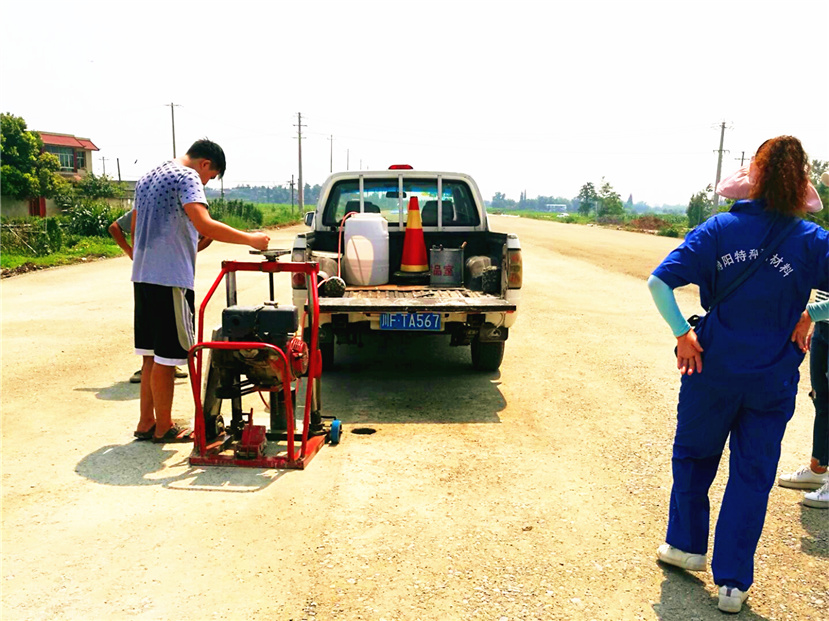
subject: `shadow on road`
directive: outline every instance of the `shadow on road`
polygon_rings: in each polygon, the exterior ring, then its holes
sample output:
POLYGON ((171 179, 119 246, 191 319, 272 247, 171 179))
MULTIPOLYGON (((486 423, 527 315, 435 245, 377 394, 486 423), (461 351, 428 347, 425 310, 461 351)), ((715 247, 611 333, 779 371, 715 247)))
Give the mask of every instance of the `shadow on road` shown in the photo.
POLYGON ((390 335, 384 339, 366 337, 364 346, 337 344, 334 369, 322 369, 322 396, 323 414, 340 418, 346 424, 385 423, 500 423, 499 412, 507 406, 499 387, 499 373, 475 371, 471 365, 469 347, 449 347, 448 339, 430 338, 408 338, 404 335, 390 335))
POLYGON ((110 445, 101 448, 83 458, 76 466, 75 473, 100 484, 118 486, 140 486, 155 485, 177 490, 196 491, 216 491, 237 493, 259 492, 289 471, 272 469, 215 467, 206 468, 191 467, 188 462, 190 444, 184 450, 172 449, 164 445, 158 445, 148 442, 133 442, 125 445, 110 445))
MULTIPOLYGON (((80 392, 94 392, 97 399, 108 401, 125 401, 138 400, 140 396, 140 384, 134 384, 127 381, 121 381, 106 387, 78 387, 73 390, 80 392)), ((180 379, 175 382, 177 386, 185 385, 189 387, 189 380, 185 379, 180 379)))
MULTIPOLYGON (((728 616, 717 609, 717 595, 708 591, 705 582, 684 570, 660 563, 660 567, 665 578, 661 585, 661 597, 658 603, 653 604, 653 609, 660 621, 692 621, 715 620, 719 621, 728 616)), ((739 616, 740 621, 768 621, 767 617, 756 614, 750 608, 751 598, 749 597, 739 616)))
POLYGON ((809 536, 801 538, 801 548, 804 553, 814 556, 825 558, 829 558, 829 532, 827 529, 827 522, 829 519, 829 511, 821 509, 806 506, 801 504, 801 524, 809 536))

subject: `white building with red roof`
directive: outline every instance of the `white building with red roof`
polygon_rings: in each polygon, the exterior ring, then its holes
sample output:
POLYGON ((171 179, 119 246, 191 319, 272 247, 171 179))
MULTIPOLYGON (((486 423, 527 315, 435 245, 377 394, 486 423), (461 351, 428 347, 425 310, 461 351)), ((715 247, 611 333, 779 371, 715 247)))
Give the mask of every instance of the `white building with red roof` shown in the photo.
POLYGON ((43 142, 45 151, 55 155, 60 161, 60 173, 68 177, 80 177, 92 172, 92 151, 99 151, 98 147, 88 138, 83 138, 68 134, 37 131, 43 142))

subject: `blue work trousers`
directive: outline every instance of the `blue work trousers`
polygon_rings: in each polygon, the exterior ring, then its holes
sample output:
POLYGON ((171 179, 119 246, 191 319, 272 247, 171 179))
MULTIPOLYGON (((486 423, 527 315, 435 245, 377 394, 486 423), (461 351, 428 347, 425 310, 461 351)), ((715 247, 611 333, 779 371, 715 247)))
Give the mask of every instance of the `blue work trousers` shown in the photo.
POLYGON ((683 378, 679 398, 677 427, 672 460, 673 477, 666 542, 683 551, 696 554, 707 554, 710 516, 708 492, 715 477, 726 440, 730 436, 730 465, 729 476, 716 526, 712 565, 715 584, 747 590, 753 582, 754 554, 763 528, 769 493, 774 484, 784 431, 795 409, 796 378, 771 391, 743 390, 707 380, 704 373, 683 378))
POLYGON ((816 323, 811 345, 810 364, 810 375, 815 411, 815 418, 813 430, 813 443, 812 456, 823 466, 829 465, 829 321, 816 323))

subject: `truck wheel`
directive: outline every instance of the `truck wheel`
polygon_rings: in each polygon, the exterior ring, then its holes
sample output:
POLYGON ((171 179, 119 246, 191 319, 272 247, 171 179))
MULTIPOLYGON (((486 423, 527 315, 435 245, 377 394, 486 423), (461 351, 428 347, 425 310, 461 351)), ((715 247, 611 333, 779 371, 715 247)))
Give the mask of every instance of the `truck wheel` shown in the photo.
POLYGON ((334 341, 329 343, 319 343, 319 347, 321 354, 323 371, 328 370, 332 370, 334 367, 334 355, 335 345, 334 341))
POLYGON ((489 342, 481 342, 477 338, 472 340, 471 345, 471 354, 473 367, 477 370, 484 371, 494 371, 498 370, 502 361, 505 349, 505 341, 489 342))

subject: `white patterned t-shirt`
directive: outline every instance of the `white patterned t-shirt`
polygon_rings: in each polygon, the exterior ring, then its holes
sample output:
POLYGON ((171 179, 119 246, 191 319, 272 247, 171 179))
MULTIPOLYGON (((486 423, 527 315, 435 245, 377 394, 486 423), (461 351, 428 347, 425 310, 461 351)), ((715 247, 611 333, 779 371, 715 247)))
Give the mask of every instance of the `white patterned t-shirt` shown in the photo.
POLYGON ((203 185, 196 171, 175 161, 169 161, 146 174, 137 182, 135 190, 135 203, 136 219, 133 244, 133 262, 132 281, 145 283, 194 289, 195 262, 197 253, 198 233, 183 208, 183 204, 196 203, 208 205, 203 185))

